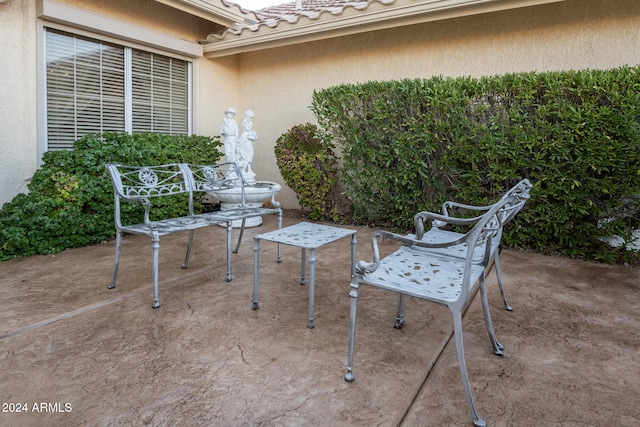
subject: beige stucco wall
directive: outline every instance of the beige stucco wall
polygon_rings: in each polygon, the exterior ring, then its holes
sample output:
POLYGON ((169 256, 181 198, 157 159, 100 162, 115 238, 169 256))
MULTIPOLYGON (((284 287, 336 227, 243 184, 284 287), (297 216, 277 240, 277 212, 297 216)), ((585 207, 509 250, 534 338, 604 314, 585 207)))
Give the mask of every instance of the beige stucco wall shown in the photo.
POLYGON ((207 34, 217 31, 220 27, 216 24, 188 14, 153 0, 111 0, 107 1, 95 0, 52 0, 58 3, 63 4, 86 11, 129 23, 144 28, 157 31, 170 36, 196 42, 201 39, 207 34))
MULTIPOLYGON (((0 207, 20 192, 26 192, 28 183, 39 164, 40 154, 38 147, 38 93, 37 80, 38 30, 41 26, 37 13, 37 2, 30 0, 8 0, 0 3, 0 50, 0 93, 2 97, 0 108, 0 165, 0 207)), ((111 19, 122 21, 135 26, 167 35, 177 39, 195 43, 221 28, 217 24, 192 16, 152 0, 111 0, 107 2, 99 0, 56 0, 56 2, 111 19)), ((227 106, 232 105, 237 99, 238 57, 225 58, 214 63, 201 56, 193 58, 194 88, 193 104, 194 108, 193 129, 196 134, 215 135, 219 132, 219 119, 227 106)))
POLYGON ((35 30, 36 26, 35 11, 28 1, 14 0, 0 4, 0 84, 0 153, 0 206, 16 193, 27 191, 26 182, 32 175, 37 163, 36 81, 36 58, 35 49, 36 37, 35 30))
MULTIPOLYGON (((405 78, 428 78, 435 75, 456 76, 479 76, 521 71, 603 68, 640 64, 640 0, 568 0, 564 2, 528 8, 423 24, 244 54, 239 56, 240 88, 238 107, 255 109, 254 127, 261 137, 255 145, 255 170, 261 178, 282 182, 273 153, 274 142, 284 132, 296 124, 315 121, 309 107, 313 91, 338 84, 405 78)), ((296 206, 296 198, 291 190, 286 189, 280 194, 285 206, 296 206)))

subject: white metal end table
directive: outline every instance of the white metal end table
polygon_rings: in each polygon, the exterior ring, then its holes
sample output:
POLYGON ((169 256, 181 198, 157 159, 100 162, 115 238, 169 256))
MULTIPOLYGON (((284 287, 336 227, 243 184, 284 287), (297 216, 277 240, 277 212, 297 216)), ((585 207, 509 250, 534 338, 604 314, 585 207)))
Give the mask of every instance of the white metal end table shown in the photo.
MULTIPOLYGON (((301 248, 301 285, 305 284, 306 249, 311 251, 308 259, 310 272, 309 283, 309 307, 308 328, 314 328, 315 269, 316 259, 315 250, 325 245, 351 235, 351 277, 355 276, 354 271, 356 251, 356 230, 347 229, 313 223, 302 222, 295 225, 254 236, 254 280, 253 303, 252 309, 256 310, 260 307, 258 303, 260 240, 264 240, 301 248)), ((282 262, 279 252, 277 262, 282 262)))

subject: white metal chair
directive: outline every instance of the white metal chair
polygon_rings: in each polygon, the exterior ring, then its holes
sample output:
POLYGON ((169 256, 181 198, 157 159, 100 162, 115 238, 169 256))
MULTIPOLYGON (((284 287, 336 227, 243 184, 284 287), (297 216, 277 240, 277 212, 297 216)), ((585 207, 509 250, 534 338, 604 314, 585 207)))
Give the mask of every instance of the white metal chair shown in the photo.
MULTIPOLYGON (((420 216, 416 214, 415 221, 415 225, 416 231, 415 238, 431 244, 441 242, 452 241, 464 234, 452 231, 444 230, 442 228, 448 225, 448 221, 441 221, 437 220, 432 222, 432 228, 425 232, 423 223, 420 216)), ((491 242, 490 258, 486 261, 494 260, 497 281, 504 305, 506 310, 512 311, 512 307, 507 301, 502 281, 499 256, 502 231, 502 228, 496 233, 491 242)), ((460 217, 460 214, 464 212, 479 213, 488 211, 494 205, 484 206, 476 206, 464 204, 453 201, 446 201, 442 207, 442 214, 447 217, 460 217)), ((507 191, 501 200, 509 197, 514 196, 521 200, 525 201, 529 199, 529 194, 533 184, 527 179, 523 179, 507 191)), ((429 248, 429 250, 451 256, 455 256, 464 257, 466 253, 466 248, 463 243, 462 245, 442 248, 429 248)), ((504 220, 503 225, 512 219, 520 210, 513 209, 509 217, 504 220)), ((468 225, 473 225, 482 216, 477 216, 469 219, 468 225)), ((477 253, 474 258, 478 260, 483 260, 483 253, 477 253)), ((481 248, 476 248, 476 252, 481 252, 481 248)), ((523 207, 524 203, 519 206, 523 207)))
MULTIPOLYGON (((377 231, 372 238, 373 259, 371 263, 362 261, 358 263, 350 288, 351 304, 347 372, 344 380, 351 381, 355 379, 353 371, 355 343, 356 315, 360 284, 364 284, 396 292, 399 296, 399 307, 405 294, 410 296, 447 306, 452 313, 457 355, 464 389, 475 426, 487 425, 478 415, 473 399, 469 382, 464 354, 462 330, 462 314, 475 284, 479 282, 486 325, 495 353, 502 354, 502 345, 498 342, 492 325, 486 293, 485 278, 485 269, 491 254, 491 244, 494 238, 500 231, 505 220, 522 207, 524 201, 513 196, 502 199, 481 216, 469 232, 448 242, 430 243, 407 236, 403 236, 385 231, 377 231), (377 239, 380 237, 401 243, 400 248, 389 256, 380 259, 377 239), (444 249, 463 245, 467 252, 463 257, 428 251, 431 249, 444 249), (476 254, 482 254, 483 260, 475 259, 476 254)), ((421 220, 439 220, 454 224, 466 225, 470 220, 447 217, 436 213, 422 212, 418 214, 421 220)), ((404 323, 404 313, 398 313, 395 327, 400 328, 404 323)))

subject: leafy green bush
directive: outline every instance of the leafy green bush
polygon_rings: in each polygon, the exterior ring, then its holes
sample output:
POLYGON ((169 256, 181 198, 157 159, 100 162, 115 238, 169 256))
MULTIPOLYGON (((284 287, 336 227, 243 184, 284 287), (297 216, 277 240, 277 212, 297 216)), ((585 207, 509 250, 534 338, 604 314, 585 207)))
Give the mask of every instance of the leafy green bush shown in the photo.
MULTIPOLYGON (((28 187, 30 193, 17 195, 11 202, 5 203, 0 211, 0 261, 20 256, 56 253, 66 248, 79 247, 110 239, 115 234, 113 188, 104 164, 117 163, 133 165, 158 164, 185 162, 204 164, 216 163, 221 156, 219 139, 202 136, 170 136, 158 134, 105 133, 101 135, 88 135, 75 142, 73 150, 45 152, 41 166, 35 173, 28 187)), ((159 216, 183 215, 187 213, 185 197, 175 196, 179 199, 157 198, 154 202, 154 213, 159 216)), ((122 206, 124 222, 141 222, 143 212, 140 205, 126 203, 122 206)))
POLYGON ((534 183, 531 200, 505 231, 505 245, 608 262, 637 261, 640 253, 606 246, 601 240, 616 234, 630 242, 632 230, 640 228, 640 67, 623 67, 618 69, 514 74, 481 78, 434 78, 335 86, 314 93, 312 107, 322 131, 331 134, 342 155, 343 166, 340 179, 354 207, 354 220, 390 223, 399 230, 410 230, 414 213, 423 210, 438 211, 443 200, 452 199, 472 204, 485 204, 495 200, 508 188, 525 176, 534 183))
POLYGON ((349 209, 350 203, 344 204, 344 200, 337 178, 337 161, 333 145, 329 140, 323 139, 316 126, 311 124, 305 124, 293 127, 278 138, 274 149, 278 167, 285 182, 297 195, 299 204, 304 208, 310 210, 308 214, 311 219, 316 220, 321 219, 339 221, 349 209))

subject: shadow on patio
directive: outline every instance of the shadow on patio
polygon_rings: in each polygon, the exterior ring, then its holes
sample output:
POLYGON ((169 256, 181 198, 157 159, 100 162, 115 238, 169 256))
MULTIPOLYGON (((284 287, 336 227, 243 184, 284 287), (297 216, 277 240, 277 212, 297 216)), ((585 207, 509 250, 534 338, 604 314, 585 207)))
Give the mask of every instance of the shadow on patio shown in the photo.
MULTIPOLYGON (((316 329, 307 329, 308 290, 299 284, 300 249, 283 246, 283 263, 276 264, 276 244, 261 242, 260 310, 251 310, 253 270, 252 235, 276 228, 276 217, 264 217, 264 226, 248 229, 239 254, 232 256, 233 282, 225 282, 224 227, 197 231, 189 269, 180 269, 186 246, 186 233, 163 237, 160 253, 160 309, 152 309, 150 240, 131 236, 125 237, 117 289, 106 289, 112 274, 114 242, 65 251, 54 256, 37 256, 0 263, 0 309, 1 425, 33 425, 366 426, 471 425, 451 337, 451 317, 447 309, 407 298, 405 328, 394 330, 395 295, 363 286, 359 303, 354 383, 344 382, 348 338, 350 240, 344 239, 317 250, 316 329), (20 407, 28 413, 6 412, 20 407)), ((635 268, 601 265, 514 251, 503 251, 502 260, 505 287, 514 312, 504 311, 492 271, 487 280, 495 328, 505 348, 505 357, 494 356, 485 330, 478 293, 464 317, 465 347, 470 378, 480 415, 491 425, 637 425, 640 420, 637 398, 640 394, 640 271, 635 268)), ((370 229, 358 228, 358 259, 370 260, 370 229)), ((285 217, 285 227, 299 221, 285 217)))

